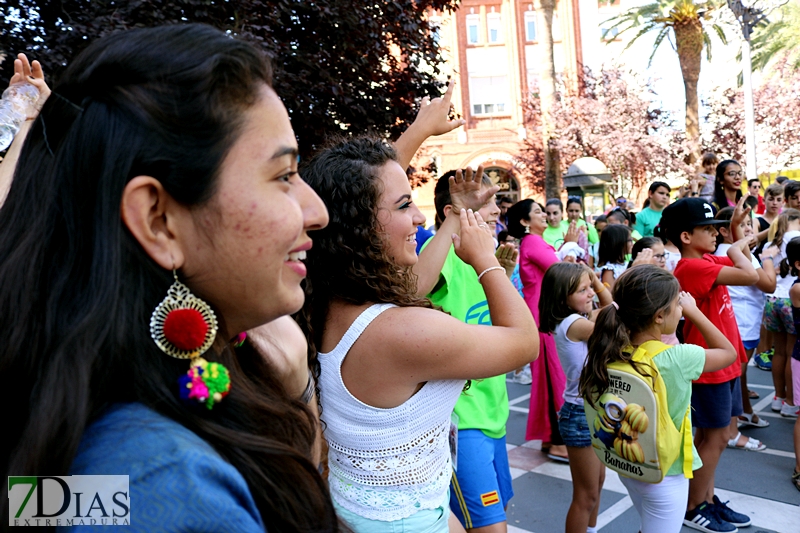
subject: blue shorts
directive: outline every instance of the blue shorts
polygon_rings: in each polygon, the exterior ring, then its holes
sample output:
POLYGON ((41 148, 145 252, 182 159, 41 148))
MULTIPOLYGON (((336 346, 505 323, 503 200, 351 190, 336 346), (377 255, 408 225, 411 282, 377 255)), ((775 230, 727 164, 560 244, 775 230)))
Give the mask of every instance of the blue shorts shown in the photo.
POLYGON ((756 340, 751 340, 747 341, 743 340, 743 345, 746 350, 751 350, 756 349, 760 341, 760 339, 754 339, 756 340))
POLYGON ((450 511, 447 505, 450 496, 446 496, 439 507, 432 509, 425 509, 417 512, 409 517, 392 521, 384 521, 368 519, 354 513, 342 507, 334 500, 334 505, 337 516, 345 522, 354 533, 449 533, 449 521, 450 511))
POLYGON ((691 400, 692 412, 692 423, 694 427, 710 429, 728 427, 731 422, 731 418, 743 414, 743 409, 740 378, 738 377, 733 380, 718 384, 707 384, 693 383, 691 400))
POLYGON ((513 491, 505 437, 494 439, 487 436, 480 430, 476 429, 458 430, 458 467, 453 476, 450 488, 450 509, 466 529, 483 527, 507 521, 505 508, 513 495, 513 491))
POLYGON ((558 428, 564 443, 569 447, 583 448, 591 446, 591 437, 583 405, 574 404, 569 402, 565 402, 560 411, 558 421, 558 428))

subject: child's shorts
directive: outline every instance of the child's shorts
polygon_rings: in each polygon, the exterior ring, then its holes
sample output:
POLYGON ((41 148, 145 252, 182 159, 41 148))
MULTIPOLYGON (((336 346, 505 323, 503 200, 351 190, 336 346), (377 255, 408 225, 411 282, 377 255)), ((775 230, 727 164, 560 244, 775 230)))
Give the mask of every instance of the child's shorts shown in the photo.
POLYGON ((731 418, 743 414, 740 377, 733 380, 718 384, 693 383, 691 400, 692 412, 692 423, 693 427, 713 429, 726 427, 731 424, 731 418))
POLYGON ((760 339, 756 339, 754 340, 743 340, 743 345, 746 350, 751 350, 756 349, 760 341, 760 339))
POLYGON ((565 402, 559 412, 558 425, 559 432, 566 446, 571 447, 583 448, 591 446, 591 437, 583 406, 568 402, 565 402))
POLYGON ((505 507, 513 496, 513 490, 505 436, 498 439, 488 437, 479 429, 458 430, 458 468, 453 474, 450 490, 450 509, 466 529, 478 528, 507 521, 505 507))
POLYGON ((768 331, 775 332, 785 332, 792 335, 796 334, 793 318, 791 301, 787 298, 783 298, 767 297, 763 320, 763 324, 768 331))

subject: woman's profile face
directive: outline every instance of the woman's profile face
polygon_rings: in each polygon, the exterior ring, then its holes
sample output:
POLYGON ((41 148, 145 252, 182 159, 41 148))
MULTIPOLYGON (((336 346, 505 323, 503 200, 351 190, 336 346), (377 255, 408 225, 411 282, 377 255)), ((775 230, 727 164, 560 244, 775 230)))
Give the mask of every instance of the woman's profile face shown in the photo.
POLYGON ((548 224, 547 220, 547 216, 542 210, 538 203, 532 203, 529 215, 530 229, 530 233, 539 235, 541 236, 546 229, 548 224))
POLYGON ((417 227, 425 223, 425 218, 412 200, 412 192, 405 170, 395 161, 386 161, 379 173, 383 191, 381 195, 377 217, 384 233, 384 240, 388 255, 400 266, 412 266, 417 263, 416 244, 416 237, 417 227))
POLYGON ((181 243, 185 259, 180 272, 195 293, 213 304, 223 316, 229 337, 302 308, 304 293, 300 285, 307 272, 302 260, 312 243, 307 231, 327 226, 328 213, 320 198, 297 174, 297 145, 286 109, 274 91, 264 84, 258 102, 243 112, 240 135, 231 147, 221 166, 214 196, 206 205, 190 210, 178 222, 184 226, 186 236, 181 243))

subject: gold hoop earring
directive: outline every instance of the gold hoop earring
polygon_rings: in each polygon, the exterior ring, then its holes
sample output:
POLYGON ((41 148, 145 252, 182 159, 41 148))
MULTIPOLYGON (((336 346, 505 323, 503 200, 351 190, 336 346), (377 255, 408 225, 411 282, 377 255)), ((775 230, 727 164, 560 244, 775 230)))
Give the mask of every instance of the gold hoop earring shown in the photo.
POLYGON ((178 281, 177 272, 173 269, 174 282, 169 288, 166 297, 156 307, 151 316, 150 325, 150 335, 157 346, 166 354, 174 358, 191 360, 189 372, 179 379, 181 399, 203 402, 209 410, 230 391, 230 381, 228 369, 218 363, 210 363, 201 357, 213 344, 218 331, 218 323, 214 312, 207 303, 193 294, 185 285, 178 281))

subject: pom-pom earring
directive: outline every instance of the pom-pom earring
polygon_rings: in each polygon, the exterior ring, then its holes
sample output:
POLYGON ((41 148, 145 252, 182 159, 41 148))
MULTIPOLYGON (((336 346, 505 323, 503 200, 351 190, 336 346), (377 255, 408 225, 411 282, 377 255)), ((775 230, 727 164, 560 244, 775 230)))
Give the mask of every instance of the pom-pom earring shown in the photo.
POLYGON ((155 309, 150 319, 150 334, 156 345, 169 356, 181 359, 191 359, 190 368, 186 375, 179 379, 181 398, 202 403, 209 409, 227 395, 230 389, 230 379, 228 370, 220 363, 209 363, 200 356, 210 348, 216 338, 218 323, 214 313, 208 304, 196 296, 184 285, 178 281, 177 274, 173 268, 174 281, 168 290, 167 295, 155 309))

